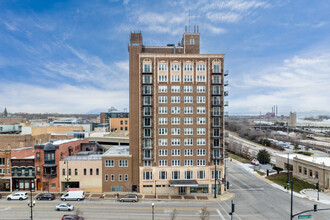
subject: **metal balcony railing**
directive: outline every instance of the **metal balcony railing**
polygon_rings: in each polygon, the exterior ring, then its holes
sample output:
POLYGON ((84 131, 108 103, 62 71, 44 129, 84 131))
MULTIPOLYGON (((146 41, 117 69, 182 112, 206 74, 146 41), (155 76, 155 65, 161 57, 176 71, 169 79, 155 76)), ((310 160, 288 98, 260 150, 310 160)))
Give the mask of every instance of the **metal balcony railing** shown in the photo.
POLYGON ((228 76, 229 75, 229 71, 227 69, 224 73, 224 76, 228 76))

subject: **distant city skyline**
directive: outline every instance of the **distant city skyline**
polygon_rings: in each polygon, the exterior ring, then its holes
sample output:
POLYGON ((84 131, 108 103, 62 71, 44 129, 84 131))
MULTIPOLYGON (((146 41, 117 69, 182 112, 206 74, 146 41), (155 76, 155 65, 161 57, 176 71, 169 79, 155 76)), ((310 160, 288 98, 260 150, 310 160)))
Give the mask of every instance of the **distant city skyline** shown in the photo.
POLYGON ((288 115, 290 111, 307 114, 330 114, 330 14, 330 6, 327 0, 312 2, 306 0, 296 1, 283 0, 275 1, 259 0, 193 1, 121 1, 111 0, 89 2, 71 1, 0 1, 0 84, 0 113, 6 106, 9 113, 21 112, 36 113, 96 113, 107 111, 112 105, 118 109, 128 108, 128 56, 127 47, 130 31, 141 31, 145 40, 143 44, 165 46, 169 43, 177 43, 181 40, 185 25, 198 25, 201 33, 201 54, 225 53, 225 69, 229 70, 229 95, 226 100, 230 101, 227 110, 230 115, 254 115, 270 112, 273 105, 278 105, 279 115, 288 115))

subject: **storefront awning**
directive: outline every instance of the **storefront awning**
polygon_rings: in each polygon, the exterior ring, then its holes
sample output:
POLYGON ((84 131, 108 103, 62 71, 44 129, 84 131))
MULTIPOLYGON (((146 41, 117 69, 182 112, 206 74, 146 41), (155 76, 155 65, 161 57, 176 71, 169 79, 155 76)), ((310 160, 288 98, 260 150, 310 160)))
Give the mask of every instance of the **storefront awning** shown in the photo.
POLYGON ((47 168, 48 167, 57 167, 57 164, 43 164, 42 166, 47 168))
POLYGON ((170 186, 173 187, 197 187, 198 185, 196 180, 170 180, 170 186))

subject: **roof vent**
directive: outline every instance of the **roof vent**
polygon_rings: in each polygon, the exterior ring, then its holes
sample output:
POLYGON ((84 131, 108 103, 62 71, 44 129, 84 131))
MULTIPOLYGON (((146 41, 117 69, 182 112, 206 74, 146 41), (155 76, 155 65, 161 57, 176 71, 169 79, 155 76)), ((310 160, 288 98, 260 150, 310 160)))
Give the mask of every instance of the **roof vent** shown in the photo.
POLYGON ((167 44, 168 47, 174 47, 176 45, 174 44, 167 44))

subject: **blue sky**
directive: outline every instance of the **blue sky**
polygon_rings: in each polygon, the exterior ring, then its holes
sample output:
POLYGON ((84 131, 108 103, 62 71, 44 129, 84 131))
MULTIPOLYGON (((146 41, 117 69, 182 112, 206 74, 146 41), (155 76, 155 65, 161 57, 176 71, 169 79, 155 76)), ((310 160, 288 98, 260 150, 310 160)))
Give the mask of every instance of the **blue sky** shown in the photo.
POLYGON ((84 1, 18 1, 1 0, 0 8, 0 110, 6 106, 9 112, 97 113, 113 106, 119 109, 128 108, 128 54, 127 47, 130 31, 142 31, 145 45, 165 45, 169 43, 176 43, 181 40, 185 25, 189 23, 189 9, 191 25, 198 24, 201 35, 201 53, 226 53, 225 69, 229 70, 229 109, 229 114, 255 114, 270 111, 273 105, 279 105, 279 113, 287 115, 291 110, 306 114, 310 112, 330 113, 330 3, 326 0, 311 1, 303 0, 279 0, 275 1, 259 0, 199 0, 159 1, 132 0, 84 1))

